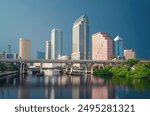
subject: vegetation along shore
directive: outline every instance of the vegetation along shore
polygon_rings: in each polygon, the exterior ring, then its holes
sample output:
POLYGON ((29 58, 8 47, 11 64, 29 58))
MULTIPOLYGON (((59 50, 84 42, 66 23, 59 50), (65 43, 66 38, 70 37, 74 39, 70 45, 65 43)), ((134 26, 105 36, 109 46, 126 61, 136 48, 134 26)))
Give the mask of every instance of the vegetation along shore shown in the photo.
POLYGON ((137 59, 130 59, 126 61, 125 62, 120 64, 116 66, 112 66, 100 67, 95 67, 93 73, 93 75, 98 76, 102 76, 117 77, 132 79, 150 79, 150 62, 148 63, 142 63, 137 59))

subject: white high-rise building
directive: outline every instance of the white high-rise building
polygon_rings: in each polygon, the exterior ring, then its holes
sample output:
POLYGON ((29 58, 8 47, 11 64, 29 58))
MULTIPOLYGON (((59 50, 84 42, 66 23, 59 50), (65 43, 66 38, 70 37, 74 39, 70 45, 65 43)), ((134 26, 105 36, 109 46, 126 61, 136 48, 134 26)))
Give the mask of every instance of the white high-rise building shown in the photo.
POLYGON ((62 57, 62 30, 58 29, 53 29, 51 32, 51 59, 58 59, 61 55, 62 57))
POLYGON ((45 59, 51 59, 51 42, 50 41, 46 41, 46 45, 45 49, 46 47, 45 55, 45 59))
POLYGON ((26 39, 20 38, 19 43, 19 57, 22 59, 29 60, 30 58, 30 40, 26 39))
POLYGON ((80 16, 75 22, 74 22, 72 30, 72 54, 71 56, 73 60, 79 60, 84 59, 84 60, 88 59, 89 55, 89 30, 88 17, 85 15, 80 16))

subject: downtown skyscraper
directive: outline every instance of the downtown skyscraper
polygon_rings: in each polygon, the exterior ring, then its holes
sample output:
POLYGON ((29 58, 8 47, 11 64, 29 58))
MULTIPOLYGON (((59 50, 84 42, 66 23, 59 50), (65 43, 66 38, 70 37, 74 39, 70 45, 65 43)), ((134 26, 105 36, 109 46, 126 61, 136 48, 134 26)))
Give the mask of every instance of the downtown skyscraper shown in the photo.
POLYGON ((114 39, 115 49, 115 56, 120 58, 123 59, 124 59, 124 45, 123 40, 119 35, 114 39))
POLYGON ((84 60, 88 59, 89 53, 89 28, 88 19, 87 15, 83 15, 81 16, 77 19, 75 21, 73 25, 72 32, 72 51, 71 58, 74 60, 84 60))
POLYGON ((51 32, 51 59, 58 59, 61 55, 62 57, 62 42, 63 42, 62 40, 63 36, 62 38, 63 34, 62 36, 63 33, 61 29, 56 29, 54 28, 51 32))
POLYGON ((92 35, 92 60, 110 60, 113 55, 113 40, 109 35, 108 33, 103 32, 99 32, 92 35))
POLYGON ((20 38, 19 43, 19 56, 21 59, 28 60, 30 59, 30 40, 22 38, 20 38))
POLYGON ((45 44, 45 59, 51 59, 51 42, 50 41, 46 41, 45 44))

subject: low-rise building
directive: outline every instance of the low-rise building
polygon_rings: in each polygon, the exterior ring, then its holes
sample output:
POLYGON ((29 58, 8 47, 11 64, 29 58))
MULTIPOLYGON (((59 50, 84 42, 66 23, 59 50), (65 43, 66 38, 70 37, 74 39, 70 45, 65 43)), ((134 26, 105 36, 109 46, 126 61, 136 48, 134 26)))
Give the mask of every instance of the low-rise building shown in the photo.
POLYGON ((136 52, 132 49, 126 49, 125 48, 124 53, 125 60, 132 59, 136 58, 136 52))

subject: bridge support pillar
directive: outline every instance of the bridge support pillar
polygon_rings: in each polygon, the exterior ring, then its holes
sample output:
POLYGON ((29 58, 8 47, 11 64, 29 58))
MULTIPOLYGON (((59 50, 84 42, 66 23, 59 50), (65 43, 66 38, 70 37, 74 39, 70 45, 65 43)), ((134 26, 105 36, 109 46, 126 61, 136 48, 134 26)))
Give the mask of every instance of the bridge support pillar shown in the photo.
POLYGON ((68 71, 68 67, 66 66, 65 72, 67 73, 68 71))
POLYGON ((93 74, 93 66, 91 66, 91 74, 93 74))
POLYGON ((87 75, 88 72, 88 68, 86 64, 85 66, 85 72, 87 75))
POLYGON ((71 66, 70 71, 70 75, 73 71, 73 66, 71 66))
POLYGON ((22 63, 20 63, 20 68, 19 70, 20 76, 23 72, 23 67, 22 63))
POLYGON ((25 65, 26 64, 22 63, 22 74, 26 73, 25 72, 25 65))
POLYGON ((20 75, 24 74, 25 72, 25 63, 21 62, 20 65, 20 70, 19 68, 20 75))
POLYGON ((41 61, 40 68, 40 73, 44 72, 43 71, 43 63, 41 61))
POLYGON ((70 73, 69 72, 69 68, 70 67, 66 66, 66 74, 70 73))
POLYGON ((91 63, 90 64, 90 71, 92 75, 93 73, 93 65, 95 64, 91 63))

